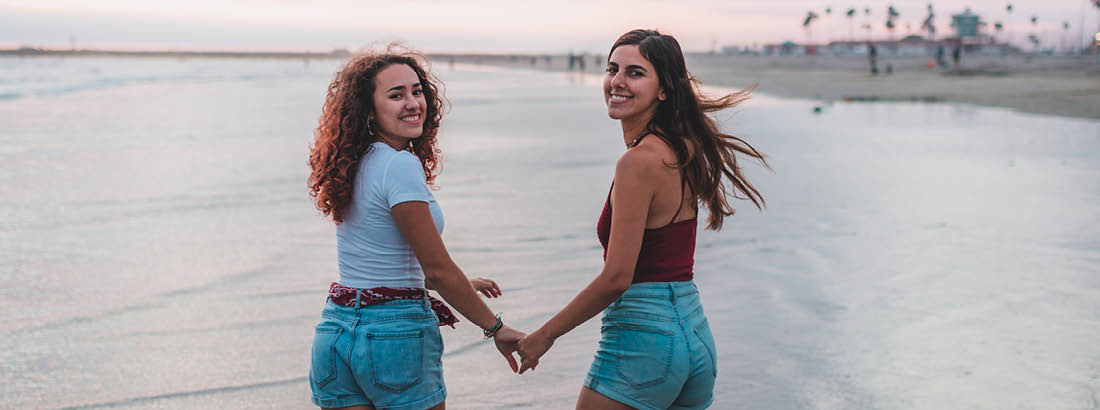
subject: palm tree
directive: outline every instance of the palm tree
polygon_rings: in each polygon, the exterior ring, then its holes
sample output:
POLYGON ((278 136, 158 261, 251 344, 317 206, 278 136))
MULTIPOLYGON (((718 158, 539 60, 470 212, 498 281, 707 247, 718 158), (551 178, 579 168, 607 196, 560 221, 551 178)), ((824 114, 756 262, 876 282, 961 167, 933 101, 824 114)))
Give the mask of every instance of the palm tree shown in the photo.
MULTIPOLYGON (((994 39, 994 43, 996 43, 1000 36, 1000 33, 1004 30, 1004 25, 1001 21, 996 21, 993 26, 996 33, 994 39)), ((1000 47, 1000 52, 1002 56, 1007 55, 1008 51, 1006 47, 1007 43, 1000 47)))
POLYGON ((1071 45, 1068 41, 1070 27, 1070 23, 1067 21, 1063 21, 1063 28, 1064 32, 1062 38, 1062 47, 1064 52, 1068 54, 1071 53, 1071 45))
POLYGON ((802 26, 806 31, 807 35, 807 45, 811 45, 809 44, 812 43, 812 39, 811 24, 819 17, 814 11, 810 10, 807 14, 803 21, 802 26))
POLYGON ((865 7, 864 10, 865 16, 869 17, 868 18, 867 23, 864 23, 863 27, 867 30, 868 34, 868 41, 872 41, 871 36, 872 26, 870 22, 869 16, 871 15, 871 8, 869 7, 865 7))
POLYGON ((888 32, 890 41, 892 42, 894 38, 893 35, 896 28, 895 20, 900 16, 896 9, 893 5, 889 5, 887 12, 887 20, 885 25, 888 32))
POLYGON ((1038 20, 1037 15, 1032 15, 1029 20, 1032 26, 1032 31, 1028 37, 1029 41, 1032 42, 1035 47, 1035 51, 1039 51, 1040 42, 1041 38, 1038 31, 1038 20))
POLYGON ((934 24, 934 19, 935 15, 933 11, 933 6, 930 2, 927 7, 928 14, 924 20, 921 25, 921 29, 928 32, 929 36, 929 39, 934 41, 936 32, 934 24))
POLYGON ((849 21, 849 40, 855 42, 854 31, 854 18, 857 10, 853 7, 847 10, 846 15, 849 21))

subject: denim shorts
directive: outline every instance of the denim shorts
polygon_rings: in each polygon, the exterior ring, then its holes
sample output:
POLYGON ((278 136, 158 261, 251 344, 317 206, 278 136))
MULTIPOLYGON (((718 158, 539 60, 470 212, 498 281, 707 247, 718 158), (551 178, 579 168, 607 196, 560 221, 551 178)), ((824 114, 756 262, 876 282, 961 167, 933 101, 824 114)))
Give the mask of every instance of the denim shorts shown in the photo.
POLYGON ((585 381, 585 386, 613 400, 640 409, 705 409, 712 403, 717 370, 715 343, 701 305, 698 291, 692 281, 678 282, 654 282, 634 284, 604 311, 599 347, 585 381))
POLYGON ((443 345, 436 316, 426 299, 420 300, 397 300, 358 308, 341 306, 327 302, 316 330, 312 351, 310 381, 313 403, 321 407, 332 408, 359 405, 369 405, 377 409, 420 410, 432 407, 444 401, 446 396, 441 361, 443 345))

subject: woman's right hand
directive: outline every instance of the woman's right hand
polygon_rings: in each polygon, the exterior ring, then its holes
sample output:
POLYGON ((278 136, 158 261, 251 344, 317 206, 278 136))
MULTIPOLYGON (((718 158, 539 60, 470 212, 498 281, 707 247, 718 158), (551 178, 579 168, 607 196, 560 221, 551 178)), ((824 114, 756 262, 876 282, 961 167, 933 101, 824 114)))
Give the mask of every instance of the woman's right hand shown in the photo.
POLYGON ((501 296, 502 292, 499 286, 496 282, 489 279, 479 277, 480 278, 469 279, 471 286, 477 291, 489 298, 493 298, 501 296))
POLYGON ((518 373, 519 367, 516 359, 512 354, 518 350, 518 341, 525 337, 525 333, 502 324, 502 328, 498 330, 494 336, 494 342, 498 350, 505 358, 513 371, 518 373))

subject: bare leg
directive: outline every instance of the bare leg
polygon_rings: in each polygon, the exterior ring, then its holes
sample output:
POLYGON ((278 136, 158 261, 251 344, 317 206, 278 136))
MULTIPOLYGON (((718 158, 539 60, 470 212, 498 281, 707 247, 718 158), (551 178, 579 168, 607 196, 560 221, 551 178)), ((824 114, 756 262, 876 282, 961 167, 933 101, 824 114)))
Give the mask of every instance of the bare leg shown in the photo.
POLYGON ((634 410, 634 408, 618 402, 599 393, 585 386, 581 390, 576 406, 576 410, 634 410))
POLYGON ((427 410, 445 410, 445 401, 429 409, 427 410))

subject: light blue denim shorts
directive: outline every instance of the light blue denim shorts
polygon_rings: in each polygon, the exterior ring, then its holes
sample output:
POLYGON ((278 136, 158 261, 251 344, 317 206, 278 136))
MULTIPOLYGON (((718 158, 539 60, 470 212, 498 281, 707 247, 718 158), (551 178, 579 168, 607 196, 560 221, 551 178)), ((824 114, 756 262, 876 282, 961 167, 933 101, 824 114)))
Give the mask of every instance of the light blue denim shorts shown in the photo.
POLYGON ((640 409, 705 409, 712 403, 717 370, 715 344, 700 302, 699 292, 692 281, 678 282, 654 282, 634 284, 605 310, 602 320, 602 335, 596 355, 585 381, 585 386, 613 400, 640 409))
POLYGON ((368 405, 380 410, 423 410, 443 402, 446 396, 441 361, 443 345, 436 316, 425 300, 397 300, 358 308, 341 306, 327 301, 316 330, 311 359, 310 382, 313 403, 322 407, 331 408, 358 405, 368 405))

